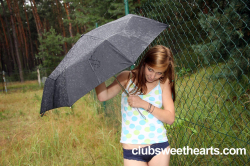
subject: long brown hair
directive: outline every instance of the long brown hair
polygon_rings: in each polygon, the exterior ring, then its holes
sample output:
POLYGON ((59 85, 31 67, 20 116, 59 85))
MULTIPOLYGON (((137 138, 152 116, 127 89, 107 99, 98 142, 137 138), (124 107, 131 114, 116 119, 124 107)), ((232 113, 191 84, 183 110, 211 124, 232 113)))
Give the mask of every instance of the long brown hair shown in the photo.
MULTIPOLYGON (((152 67, 162 68, 163 67, 167 68, 160 80, 161 83, 165 83, 166 80, 169 79, 171 85, 171 89, 173 100, 174 102, 175 100, 175 95, 176 97, 175 90, 175 77, 174 64, 174 60, 173 55, 170 49, 162 45, 156 45, 148 50, 145 55, 143 59, 141 61, 138 66, 135 67, 135 69, 131 70, 132 74, 132 82, 135 82, 136 79, 136 86, 137 88, 132 89, 129 93, 134 95, 138 92, 140 92, 140 94, 146 94, 147 88, 146 83, 145 72, 145 64, 147 64, 152 67), (135 71, 139 71, 138 72, 137 76, 135 71)), ((130 78, 130 74, 128 77, 128 82, 130 78)), ((131 83, 129 86, 133 85, 131 83)))

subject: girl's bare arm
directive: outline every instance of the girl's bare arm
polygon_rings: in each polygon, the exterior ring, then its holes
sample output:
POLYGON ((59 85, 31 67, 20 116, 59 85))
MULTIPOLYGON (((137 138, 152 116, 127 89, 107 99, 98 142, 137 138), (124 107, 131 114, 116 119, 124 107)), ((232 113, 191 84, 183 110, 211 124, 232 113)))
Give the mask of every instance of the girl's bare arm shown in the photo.
MULTIPOLYGON (((122 89, 119 84, 115 79, 112 84, 110 84, 107 88, 105 82, 102 83, 95 88, 97 96, 99 101, 106 101, 116 96, 120 91, 122 89)), ((124 88, 125 85, 128 77, 129 71, 124 71, 120 73, 117 77, 117 79, 124 88)))
MULTIPOLYGON (((172 97, 171 91, 171 87, 169 83, 169 82, 168 78, 164 84, 164 88, 162 90, 162 99, 163 109, 156 107, 155 107, 153 112, 152 113, 153 117, 154 116, 161 121, 170 125, 174 123, 175 117, 175 112, 174 103, 172 97)), ((148 109, 149 105, 150 104, 146 101, 144 99, 141 108, 146 109, 144 110, 148 109)))

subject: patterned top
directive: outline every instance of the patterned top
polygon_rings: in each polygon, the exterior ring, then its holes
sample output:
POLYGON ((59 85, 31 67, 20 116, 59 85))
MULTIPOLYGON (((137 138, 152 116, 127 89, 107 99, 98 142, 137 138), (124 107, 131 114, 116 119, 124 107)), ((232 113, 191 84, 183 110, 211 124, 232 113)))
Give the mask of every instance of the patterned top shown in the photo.
MULTIPOLYGON (((128 97, 124 91, 121 96, 121 104, 122 126, 121 137, 120 141, 121 143, 132 144, 150 144, 163 142, 168 141, 166 134, 167 133, 163 123, 151 114, 146 111, 146 110, 142 108, 138 108, 142 114, 146 117, 146 120, 141 116, 137 109, 129 106, 127 101, 128 97)), ((159 81, 158 85, 146 95, 138 95, 140 98, 150 103, 156 107, 161 108, 162 106, 162 91, 160 85, 160 81, 159 81)), ((133 88, 136 86, 133 84, 128 88, 128 87, 132 81, 130 79, 128 84, 125 90, 128 92, 131 90, 130 87, 133 88)))

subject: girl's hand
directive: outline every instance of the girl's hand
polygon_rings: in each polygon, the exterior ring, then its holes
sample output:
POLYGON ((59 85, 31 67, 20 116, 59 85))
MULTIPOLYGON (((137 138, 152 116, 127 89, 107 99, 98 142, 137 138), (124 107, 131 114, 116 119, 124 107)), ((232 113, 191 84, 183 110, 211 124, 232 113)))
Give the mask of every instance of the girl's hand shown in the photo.
POLYGON ((139 96, 135 95, 131 95, 129 96, 127 101, 128 101, 129 106, 136 108, 142 108, 144 100, 142 100, 139 96))

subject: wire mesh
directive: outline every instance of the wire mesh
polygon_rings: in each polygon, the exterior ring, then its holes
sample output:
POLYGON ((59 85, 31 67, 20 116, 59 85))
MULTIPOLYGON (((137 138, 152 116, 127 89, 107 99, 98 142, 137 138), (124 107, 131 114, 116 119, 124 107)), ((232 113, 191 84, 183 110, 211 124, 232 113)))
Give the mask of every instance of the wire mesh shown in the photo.
MULTIPOLYGON (((198 148, 200 151, 199 155, 191 154, 191 150, 188 155, 171 155, 171 165, 248 165, 250 161, 249 152, 250 147, 249 124, 250 115, 249 108, 250 97, 249 62, 250 53, 249 40, 250 30, 249 26, 250 18, 250 1, 246 0, 181 0, 150 0, 145 3, 133 13, 153 19, 170 25, 165 31, 152 42, 151 46, 159 44, 169 47, 173 52, 175 59, 176 83, 175 81, 176 93, 175 109, 176 115, 175 123, 170 126, 166 124, 167 133, 171 148, 198 148), (219 152, 211 151, 203 148, 218 148, 219 152), (222 154, 227 147, 231 154, 222 154), (243 151, 240 155, 240 147, 243 151)), ((113 118, 119 124, 121 120, 120 109, 120 94, 116 97, 106 102, 105 114, 113 118)), ((111 78, 105 83, 109 86, 115 79, 111 78)), ((144 55, 137 59, 136 66, 144 55)))

